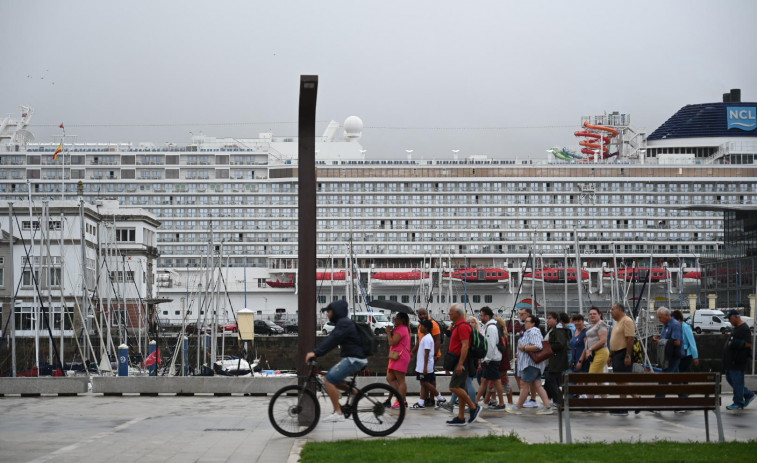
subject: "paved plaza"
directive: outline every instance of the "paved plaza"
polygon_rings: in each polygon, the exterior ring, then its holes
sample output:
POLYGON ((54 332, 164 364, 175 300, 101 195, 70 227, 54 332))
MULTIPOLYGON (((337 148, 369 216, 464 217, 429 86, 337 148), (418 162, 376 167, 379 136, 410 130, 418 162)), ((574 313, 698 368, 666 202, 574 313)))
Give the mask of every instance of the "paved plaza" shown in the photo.
MULTIPOLYGON (((117 397, 93 394, 71 397, 0 397, 0 461, 7 462, 204 462, 297 462, 299 451, 306 441, 321 441, 371 438, 359 431, 351 420, 343 423, 319 423, 314 431, 301 440, 280 436, 271 426, 267 417, 268 396, 199 396, 187 397, 167 396, 149 397, 136 395, 117 397)), ((704 412, 692 412, 682 415, 666 412, 659 416, 643 412, 625 417, 610 416, 605 413, 574 413, 571 418, 574 441, 652 441, 658 439, 677 441, 705 441, 704 412)), ((526 442, 559 442, 557 415, 536 416, 532 408, 520 416, 485 410, 477 423, 460 428, 446 426, 445 421, 453 416, 448 412, 428 409, 420 411, 408 410, 403 425, 391 438, 416 437, 432 435, 461 437, 516 433, 526 442)), ((757 438, 757 406, 735 413, 721 409, 726 440, 747 440, 757 438)), ((711 440, 718 441, 714 414, 710 414, 711 440)), ((330 413, 330 406, 323 404, 322 413, 330 413)), ((724 404, 731 398, 725 395, 724 404)))

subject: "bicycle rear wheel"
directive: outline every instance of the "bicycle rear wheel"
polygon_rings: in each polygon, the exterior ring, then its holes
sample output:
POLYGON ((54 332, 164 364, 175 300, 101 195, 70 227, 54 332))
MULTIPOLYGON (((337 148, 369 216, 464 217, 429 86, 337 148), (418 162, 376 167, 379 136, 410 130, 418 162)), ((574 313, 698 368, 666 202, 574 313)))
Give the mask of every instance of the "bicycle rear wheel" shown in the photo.
POLYGON ((389 395, 396 397, 400 397, 399 393, 393 388, 385 384, 376 383, 371 384, 360 390, 355 400, 353 415, 354 421, 358 428, 367 434, 373 436, 386 436, 397 430, 403 422, 406 410, 401 400, 400 407, 396 409, 384 406, 384 402, 389 395))
POLYGON ((289 437, 300 437, 312 431, 318 423, 320 416, 320 406, 315 394, 309 389, 295 385, 290 385, 282 388, 276 392, 269 403, 268 414, 272 426, 280 433, 289 437))

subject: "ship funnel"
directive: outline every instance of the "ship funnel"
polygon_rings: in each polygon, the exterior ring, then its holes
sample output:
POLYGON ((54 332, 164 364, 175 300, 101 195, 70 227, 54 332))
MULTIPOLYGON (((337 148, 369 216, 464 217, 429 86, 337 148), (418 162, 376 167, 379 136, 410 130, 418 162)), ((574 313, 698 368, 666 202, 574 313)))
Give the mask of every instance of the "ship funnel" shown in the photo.
POLYGON ((726 103, 731 102, 731 94, 729 93, 724 93, 723 96, 723 102, 726 103))
POLYGON ((730 92, 730 101, 733 102, 741 102, 741 90, 739 89, 731 89, 730 92))

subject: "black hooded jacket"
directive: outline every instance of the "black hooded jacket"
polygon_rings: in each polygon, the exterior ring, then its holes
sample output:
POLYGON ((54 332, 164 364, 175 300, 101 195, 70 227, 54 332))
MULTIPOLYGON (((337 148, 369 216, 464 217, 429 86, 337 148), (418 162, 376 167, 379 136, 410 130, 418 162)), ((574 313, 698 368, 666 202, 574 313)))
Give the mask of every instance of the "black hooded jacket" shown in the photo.
POLYGON ((340 357, 347 357, 366 358, 361 345, 361 340, 356 325, 348 316, 348 307, 347 302, 343 300, 339 300, 331 303, 327 308, 333 310, 333 315, 329 320, 335 325, 334 329, 324 341, 314 349, 314 353, 319 357, 324 355, 336 347, 340 345, 340 357))

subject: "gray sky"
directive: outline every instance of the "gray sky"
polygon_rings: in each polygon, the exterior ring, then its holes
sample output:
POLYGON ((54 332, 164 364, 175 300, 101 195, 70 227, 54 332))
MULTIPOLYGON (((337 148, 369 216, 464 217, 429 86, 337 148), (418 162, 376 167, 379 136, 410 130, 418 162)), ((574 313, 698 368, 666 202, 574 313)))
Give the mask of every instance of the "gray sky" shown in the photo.
POLYGON ((189 142, 191 132, 215 136, 251 137, 271 128, 278 135, 296 135, 298 84, 300 74, 319 74, 318 114, 319 134, 331 118, 342 123, 349 114, 361 117, 365 125, 362 142, 370 158, 404 157, 409 148, 417 158, 451 157, 451 149, 460 149, 460 155, 485 154, 494 157, 544 158, 547 147, 576 145, 580 116, 615 111, 631 114, 633 126, 651 132, 684 104, 716 102, 731 88, 742 88, 742 101, 757 101, 757 44, 753 32, 757 3, 751 0, 613 1, 284 1, 36 1, 0 0, 2 59, 0 67, 0 115, 18 115, 18 104, 32 104, 36 112, 32 131, 39 141, 52 141, 62 121, 80 142, 116 141, 189 142))

